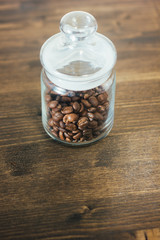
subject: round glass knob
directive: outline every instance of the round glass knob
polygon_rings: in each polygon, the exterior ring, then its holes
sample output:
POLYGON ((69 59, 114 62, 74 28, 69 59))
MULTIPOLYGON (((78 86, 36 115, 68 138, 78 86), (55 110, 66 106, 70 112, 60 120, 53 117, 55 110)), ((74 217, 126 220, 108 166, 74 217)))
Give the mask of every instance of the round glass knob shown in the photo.
POLYGON ((73 11, 63 16, 60 22, 60 30, 68 37, 73 41, 80 40, 82 40, 90 36, 96 32, 97 28, 97 23, 95 18, 90 14, 86 12, 80 11, 73 11))

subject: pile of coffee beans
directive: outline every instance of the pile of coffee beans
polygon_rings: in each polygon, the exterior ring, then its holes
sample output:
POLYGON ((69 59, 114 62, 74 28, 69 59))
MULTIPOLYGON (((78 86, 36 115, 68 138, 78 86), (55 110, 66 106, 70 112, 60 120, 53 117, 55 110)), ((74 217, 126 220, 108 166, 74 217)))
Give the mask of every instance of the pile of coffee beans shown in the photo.
POLYGON ((109 105, 108 95, 101 86, 91 90, 75 92, 69 91, 64 95, 58 93, 52 90, 46 93, 45 100, 47 105, 48 113, 48 126, 50 133, 56 137, 61 139, 63 141, 72 142, 78 142, 89 141, 99 136, 103 132, 104 124, 106 120, 108 115, 109 105))

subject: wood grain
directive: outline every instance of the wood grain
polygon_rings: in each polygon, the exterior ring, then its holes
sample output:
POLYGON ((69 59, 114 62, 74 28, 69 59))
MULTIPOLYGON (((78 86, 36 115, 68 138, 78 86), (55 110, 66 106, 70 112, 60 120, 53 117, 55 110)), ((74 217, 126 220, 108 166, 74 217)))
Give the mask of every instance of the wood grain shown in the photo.
POLYGON ((160 2, 156 0, 98 0, 87 1, 63 0, 0 0, 0 139, 0 239, 4 240, 63 239, 130 240, 160 240, 160 143, 159 139, 160 133, 160 2), (74 10, 88 11, 96 17, 99 25, 98 31, 110 38, 115 44, 118 50, 116 99, 115 110, 115 124, 109 136, 93 145, 81 148, 73 148, 64 146, 55 142, 47 136, 42 127, 41 120, 40 91, 40 73, 39 50, 45 40, 59 31, 59 20, 65 13, 74 10))

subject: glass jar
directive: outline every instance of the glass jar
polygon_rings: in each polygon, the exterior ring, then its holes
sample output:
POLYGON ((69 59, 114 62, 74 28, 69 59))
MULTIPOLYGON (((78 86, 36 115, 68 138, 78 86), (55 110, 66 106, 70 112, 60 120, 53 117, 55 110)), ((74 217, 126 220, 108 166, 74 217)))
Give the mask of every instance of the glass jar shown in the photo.
POLYGON ((46 41, 41 48, 40 57, 43 68, 41 75, 42 118, 43 126, 48 135, 57 141, 75 146, 88 144, 96 141, 108 135, 113 126, 114 118, 115 81, 116 81, 114 66, 117 58, 116 50, 112 42, 106 37, 96 32, 97 28, 97 23, 94 17, 88 13, 80 11, 67 13, 61 20, 60 27, 61 32, 53 36, 46 41))

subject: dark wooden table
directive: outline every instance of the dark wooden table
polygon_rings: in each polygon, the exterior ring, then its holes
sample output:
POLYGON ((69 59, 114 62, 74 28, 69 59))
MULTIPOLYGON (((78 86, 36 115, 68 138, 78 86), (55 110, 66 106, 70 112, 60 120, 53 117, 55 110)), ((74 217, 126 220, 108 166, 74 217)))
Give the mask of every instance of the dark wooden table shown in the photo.
POLYGON ((0 0, 0 123, 0 240, 65 239, 127 240, 134 239, 143 240, 160 239, 160 145, 159 139, 160 133, 160 0, 98 0, 83 0, 79 1, 71 0, 0 0), (88 147, 76 148, 67 147, 53 141, 44 131, 41 123, 40 88, 40 73, 39 50, 44 41, 52 35, 59 32, 59 21, 64 14, 73 10, 81 10, 88 11, 96 17, 99 25, 99 32, 107 36, 115 43, 118 52, 117 71, 117 85, 115 111, 115 123, 113 129, 108 137, 88 147))

